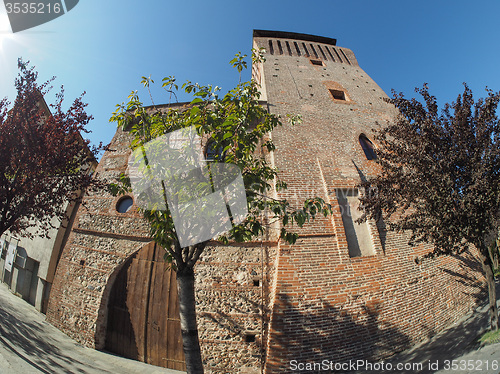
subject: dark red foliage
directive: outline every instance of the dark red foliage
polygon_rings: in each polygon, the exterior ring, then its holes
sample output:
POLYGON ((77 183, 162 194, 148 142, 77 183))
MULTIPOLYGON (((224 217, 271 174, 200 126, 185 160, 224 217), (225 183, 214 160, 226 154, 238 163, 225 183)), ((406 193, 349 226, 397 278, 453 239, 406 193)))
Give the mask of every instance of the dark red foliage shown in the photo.
POLYGON ((25 62, 18 60, 19 73, 15 83, 17 95, 13 106, 5 99, 0 102, 0 235, 8 230, 16 235, 31 237, 35 235, 47 236, 48 229, 52 226, 54 217, 64 220, 67 204, 79 200, 82 191, 94 183, 91 174, 98 148, 89 148, 89 141, 82 138, 81 133, 86 131, 85 127, 93 117, 85 112, 86 104, 82 102, 82 97, 76 98, 68 110, 63 111, 64 92, 63 88, 56 96, 56 102, 48 107, 43 97, 48 91, 51 80, 40 85, 37 82, 37 72, 25 62))
POLYGON ((489 249, 499 231, 500 205, 500 122, 497 116, 497 110, 500 94, 487 89, 487 98, 474 101, 471 90, 464 84, 464 91, 453 104, 447 104, 440 113, 435 98, 429 92, 426 85, 417 92, 423 97, 423 101, 405 99, 402 94, 395 94, 391 101, 400 112, 396 121, 379 131, 375 138, 378 144, 377 159, 382 171, 378 176, 361 184, 368 193, 361 200, 365 210, 364 218, 383 219, 389 229, 411 233, 410 245, 425 241, 434 244, 434 250, 425 257, 451 254, 460 254, 472 245, 477 248, 489 286, 492 326, 498 329, 498 316, 496 309, 493 275, 489 249))

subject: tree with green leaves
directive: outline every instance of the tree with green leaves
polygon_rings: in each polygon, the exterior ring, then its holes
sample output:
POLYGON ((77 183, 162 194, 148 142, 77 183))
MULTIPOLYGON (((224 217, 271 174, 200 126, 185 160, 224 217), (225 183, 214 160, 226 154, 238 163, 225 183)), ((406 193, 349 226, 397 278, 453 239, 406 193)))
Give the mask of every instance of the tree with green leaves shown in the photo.
POLYGON ((392 230, 411 233, 410 245, 425 242, 434 244, 434 250, 416 261, 443 255, 459 255, 475 247, 488 285, 490 323, 492 329, 497 330, 499 326, 492 258, 489 249, 495 242, 499 228, 500 200, 500 124, 497 114, 497 110, 500 94, 487 89, 487 97, 474 101, 472 91, 464 84, 464 92, 451 104, 446 104, 443 110, 439 111, 436 98, 429 93, 427 85, 417 91, 423 98, 423 103, 415 99, 408 100, 401 94, 395 93, 391 101, 400 112, 396 121, 377 132, 375 139, 378 143, 377 161, 381 167, 381 174, 361 183, 367 193, 360 199, 364 212, 360 220, 371 219, 383 219, 387 227, 392 230))
MULTIPOLYGON (((153 105, 145 108, 135 91, 130 95, 128 103, 120 105, 110 118, 133 135, 132 149, 139 150, 153 140, 180 129, 194 128, 201 139, 210 139, 210 146, 214 151, 214 159, 219 163, 236 165, 241 172, 246 196, 247 214, 244 220, 216 239, 223 243, 231 241, 242 242, 249 241, 258 237, 279 224, 279 238, 293 244, 299 236, 291 227, 300 227, 318 214, 331 214, 331 207, 320 198, 307 199, 300 208, 294 207, 286 200, 275 197, 275 192, 286 188, 286 183, 279 179, 278 172, 269 162, 269 154, 276 149, 269 135, 275 127, 284 125, 281 118, 268 112, 259 102, 259 87, 255 81, 241 82, 241 74, 246 65, 245 56, 240 53, 230 62, 240 73, 239 85, 222 96, 218 87, 200 85, 187 82, 180 88, 194 97, 187 107, 166 109, 153 105)), ((179 234, 176 230, 170 208, 160 209, 150 207, 141 211, 150 225, 150 236, 166 250, 167 256, 177 274, 182 336, 187 369, 188 373, 202 373, 203 369, 196 320, 194 278, 195 274, 195 264, 202 254, 209 241, 205 241, 183 247, 180 243, 179 234)), ((119 183, 109 185, 114 195, 130 191, 130 176, 122 175, 119 183)), ((162 86, 171 98, 179 89, 174 77, 163 78, 162 86)), ((254 50, 253 63, 258 63, 263 57, 261 52, 254 50)), ((142 83, 149 89, 154 82, 151 78, 143 77, 142 83)), ((289 116, 290 126, 300 122, 300 118, 289 116)), ((163 197, 168 196, 163 183, 163 197)))

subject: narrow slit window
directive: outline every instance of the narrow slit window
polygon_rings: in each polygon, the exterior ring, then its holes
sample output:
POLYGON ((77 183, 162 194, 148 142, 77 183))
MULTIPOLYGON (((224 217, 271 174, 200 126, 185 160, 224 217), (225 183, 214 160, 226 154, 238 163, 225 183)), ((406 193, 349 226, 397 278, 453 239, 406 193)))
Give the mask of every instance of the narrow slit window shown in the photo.
POLYGON ((331 60, 335 62, 335 60, 329 48, 327 46, 326 49, 328 53, 331 58, 331 60))
POLYGON ((323 50, 319 44, 318 47, 322 55, 324 60, 328 60, 323 50))
POLYGON ((269 50, 271 55, 274 55, 274 47, 272 41, 273 40, 269 40, 269 50))
POLYGON ((369 160, 373 160, 377 159, 377 158, 373 144, 363 133, 361 136, 360 134, 359 141, 361 146, 364 152, 367 159, 369 160))
POLYGON ((351 257, 369 256, 375 254, 372 240, 369 228, 367 222, 365 222, 360 224, 355 221, 362 216, 362 211, 358 210, 359 204, 359 193, 357 189, 353 188, 349 189, 337 189, 336 193, 346 237, 349 255, 351 257))
POLYGON ((305 43, 302 43, 305 53, 305 56, 307 57, 311 56, 310 55, 305 43))
POLYGON ((350 66, 351 64, 349 60, 346 55, 342 49, 340 49, 341 52, 346 61, 350 66))
POLYGON ((297 42, 294 42, 294 45, 297 52, 298 56, 301 56, 301 53, 298 45, 297 42))
POLYGON ((283 51, 282 46, 280 41, 278 39, 277 43, 279 51, 279 54, 282 55, 283 53, 283 51))
POLYGON ((318 66, 323 66, 323 62, 321 60, 317 59, 310 59, 311 64, 318 66))
POLYGON ((343 62, 343 61, 336 49, 337 48, 332 47, 338 59, 342 64, 343 62))
POLYGON ((292 56, 292 51, 290 45, 288 41, 285 41, 285 42, 289 55, 292 56))
POLYGON ((311 48, 316 59, 317 59, 319 58, 317 53, 313 45, 311 44, 310 43, 311 48))

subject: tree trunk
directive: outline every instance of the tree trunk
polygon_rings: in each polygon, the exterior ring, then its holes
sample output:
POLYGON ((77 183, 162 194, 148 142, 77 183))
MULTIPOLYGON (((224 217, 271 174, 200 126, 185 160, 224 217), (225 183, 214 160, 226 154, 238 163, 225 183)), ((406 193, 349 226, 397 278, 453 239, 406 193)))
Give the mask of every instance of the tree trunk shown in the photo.
POLYGON ((499 324, 498 311, 496 297, 496 292, 495 281, 493 273, 493 266, 489 252, 488 248, 483 248, 480 251, 480 257, 488 288, 489 305, 490 325, 492 330, 495 331, 499 329, 499 324))
POLYGON ((183 342, 183 348, 185 356, 187 374, 202 374, 204 373, 197 327, 195 303, 194 272, 192 268, 186 268, 177 273, 178 292, 180 311, 180 317, 183 342))
POLYGON ((498 241, 499 240, 495 241, 491 248, 490 252, 492 257, 493 269, 496 270, 499 266, 499 256, 498 245, 498 241))

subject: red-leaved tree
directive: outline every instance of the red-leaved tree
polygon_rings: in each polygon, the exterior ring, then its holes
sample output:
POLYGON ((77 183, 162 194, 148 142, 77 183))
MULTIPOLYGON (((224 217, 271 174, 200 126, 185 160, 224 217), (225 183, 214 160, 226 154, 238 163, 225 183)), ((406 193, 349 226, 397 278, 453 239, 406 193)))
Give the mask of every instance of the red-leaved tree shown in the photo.
POLYGON ((65 219, 67 205, 79 200, 82 191, 94 183, 91 172, 99 148, 89 146, 89 141, 82 138, 81 133, 88 132, 85 127, 93 117, 85 112, 86 105, 82 100, 83 95, 76 99, 67 110, 63 110, 64 92, 63 87, 56 97, 55 103, 47 106, 43 97, 51 89, 50 84, 54 78, 42 84, 37 83, 38 73, 28 63, 19 58, 18 63, 19 72, 15 82, 17 96, 13 105, 6 99, 0 100, 0 235, 8 231, 19 236, 30 237, 37 235, 48 237, 48 231, 53 226, 54 218, 65 219))
POLYGON ((440 113, 436 98, 429 93, 425 84, 422 89, 417 90, 423 98, 423 102, 405 99, 402 94, 395 94, 391 101, 401 113, 395 122, 379 131, 375 138, 379 145, 377 153, 381 174, 362 183, 368 193, 361 200, 365 211, 361 221, 367 219, 384 219, 389 229, 411 233, 410 244, 425 242, 434 244, 434 250, 423 257, 430 258, 443 255, 459 255, 473 246, 477 249, 477 256, 482 266, 488 287, 490 324, 493 330, 498 330, 499 323, 494 276, 494 266, 489 252, 500 229, 500 121, 497 114, 500 94, 487 89, 487 96, 483 99, 474 100, 472 92, 465 84, 464 92, 451 104, 446 104, 440 113))

